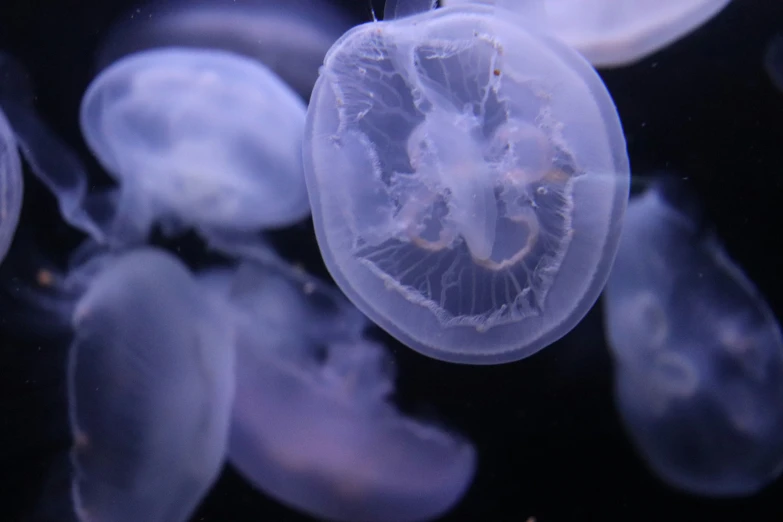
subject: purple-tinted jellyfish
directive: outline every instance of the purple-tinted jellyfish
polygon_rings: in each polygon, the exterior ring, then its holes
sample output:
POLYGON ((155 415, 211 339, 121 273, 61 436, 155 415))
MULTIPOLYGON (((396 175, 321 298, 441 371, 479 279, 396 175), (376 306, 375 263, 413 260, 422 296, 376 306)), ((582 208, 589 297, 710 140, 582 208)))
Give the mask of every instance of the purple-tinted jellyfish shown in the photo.
POLYGON ((525 23, 525 16, 535 7, 543 16, 534 22, 544 28, 578 51, 596 67, 615 67, 635 63, 664 48, 694 31, 714 17, 728 4, 729 0, 522 0, 440 0, 445 7, 466 4, 492 4, 507 10, 508 15, 519 14, 521 23, 525 23))
POLYGON ((90 85, 82 101, 81 124, 87 143, 100 162, 121 185, 117 219, 133 221, 122 228, 137 228, 145 233, 153 222, 161 222, 165 227, 174 230, 190 225, 208 236, 224 230, 245 231, 289 225, 306 217, 309 209, 301 161, 301 144, 304 128, 305 105, 270 69, 250 59, 222 51, 191 49, 158 49, 128 56, 102 72, 90 85))
POLYGON ((409 347, 437 359, 461 363, 494 364, 517 360, 535 353, 568 333, 591 308, 603 287, 615 255, 628 193, 629 167, 624 138, 614 104, 596 72, 577 53, 555 39, 528 30, 498 15, 493 7, 477 5, 437 9, 384 22, 369 23, 350 30, 329 51, 311 99, 304 145, 305 172, 318 242, 329 271, 346 294, 371 319, 409 347))
POLYGON ((605 293, 606 328, 616 367, 616 400, 627 430, 642 456, 655 473, 674 488, 709 496, 751 495, 776 478, 783 469, 783 345, 779 323, 754 285, 725 253, 713 234, 700 230, 693 218, 666 199, 665 192, 657 185, 629 204, 620 248, 605 293))
POLYGON ((461 498, 472 480, 475 466, 475 451, 467 441, 441 429, 406 418, 389 402, 394 376, 390 358, 381 346, 361 337, 368 321, 333 289, 295 269, 276 264, 246 261, 234 272, 209 272, 202 281, 232 303, 237 321, 237 384, 229 448, 229 461, 255 486, 287 505, 327 520, 366 522, 401 522, 432 519, 447 510, 461 498))
POLYGON ((105 43, 99 58, 99 67, 104 68, 123 56, 137 51, 160 47, 188 47, 222 49, 254 58, 269 67, 303 97, 308 99, 327 49, 353 24, 327 0, 193 0, 169 2, 154 0, 124 18, 105 43))
POLYGON ((720 12, 731 0, 606 0, 586 2, 579 0, 543 0, 547 12, 549 29, 565 42, 579 51, 596 67, 620 66, 636 62, 671 44, 700 27, 720 12))
POLYGON ((82 293, 69 309, 73 330, 67 374, 70 425, 73 437, 72 462, 72 501, 79 522, 185 522, 217 477, 225 460, 234 387, 234 329, 219 301, 211 297, 180 262, 168 254, 151 249, 142 249, 118 256, 96 257, 67 276, 64 291, 82 293))
MULTIPOLYGON (((88 192, 90 177, 78 157, 48 129, 36 113, 31 99, 18 99, 17 88, 11 95, 0 89, 0 101, 30 168, 57 198, 65 221, 88 234, 95 242, 119 249, 144 243, 153 225, 158 224, 169 235, 190 227, 207 237, 289 225, 306 217, 310 210, 302 170, 301 149, 305 112, 304 103, 282 81, 260 63, 227 52, 192 49, 166 49, 132 55, 110 67, 91 83, 82 103, 81 124, 88 145, 120 186, 114 190, 88 192)), ((19 83, 27 82, 26 74, 19 65, 9 59, 0 61, 1 71, 19 83)))
POLYGON ((0 99, 0 264, 4 259, 13 238, 18 222, 21 209, 23 188, 21 164, 17 148, 16 140, 2 109, 3 103, 0 99))

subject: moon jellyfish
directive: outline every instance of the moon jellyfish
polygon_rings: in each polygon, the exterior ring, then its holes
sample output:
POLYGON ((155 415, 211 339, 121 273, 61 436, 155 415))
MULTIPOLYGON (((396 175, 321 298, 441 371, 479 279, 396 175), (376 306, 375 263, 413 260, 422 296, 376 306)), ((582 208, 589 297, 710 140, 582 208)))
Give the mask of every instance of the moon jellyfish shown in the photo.
POLYGON ((605 312, 609 340, 616 364, 616 401, 631 438, 652 470, 668 484, 689 492, 711 496, 731 496, 752 494, 777 477, 783 468, 783 344, 779 324, 759 292, 722 249, 715 237, 700 230, 692 218, 667 202, 659 188, 653 188, 629 204, 620 249, 605 292, 605 312))
POLYGON ((594 2, 585 2, 581 0, 544 0, 550 28, 557 36, 580 52, 594 65, 600 67, 622 66, 636 62, 664 48, 694 31, 714 17, 728 4, 730 0, 623 0, 603 1, 598 5, 594 2))
POLYGON ((101 73, 89 87, 82 102, 81 125, 87 143, 100 162, 121 185, 117 214, 124 222, 115 225, 118 234, 144 238, 153 222, 159 222, 169 231, 191 225, 205 235, 219 234, 221 230, 246 231, 291 224, 307 216, 309 209, 301 162, 301 144, 304 128, 305 105, 280 79, 263 66, 249 59, 221 51, 189 49, 163 49, 139 53, 123 59, 101 73))
POLYGON ((23 188, 21 163, 19 157, 15 138, 1 107, 0 108, 0 264, 5 257, 10 245, 17 226, 21 209, 23 188))
POLYGON ((376 323, 410 347, 438 360, 491 365, 525 358, 562 337, 576 325, 594 303, 604 285, 615 254, 628 193, 629 167, 622 129, 611 98, 594 70, 576 53, 551 37, 526 30, 496 14, 491 6, 468 6, 439 9, 390 21, 365 24, 346 33, 328 53, 309 106, 304 150, 306 178, 318 242, 329 271, 349 298, 376 323))
POLYGON ((189 47, 223 49, 259 60, 283 79, 304 98, 308 98, 316 80, 319 67, 329 47, 352 25, 336 8, 325 1, 285 0, 180 1, 171 6, 157 0, 142 9, 146 16, 130 17, 117 27, 104 46, 99 59, 100 68, 106 67, 125 54, 156 47, 189 47))
POLYGON ((74 440, 72 454, 75 476, 72 490, 75 509, 81 521, 175 522, 187 520, 216 478, 224 462, 234 388, 234 331, 215 303, 178 260, 157 250, 141 249, 104 263, 89 279, 87 290, 78 300, 73 312, 74 341, 71 348, 68 373, 71 426, 74 440))
POLYGON ((230 278, 226 272, 208 274, 205 283, 214 288, 225 287, 219 292, 230 300, 237 323, 237 384, 229 447, 229 460, 253 485, 291 507, 328 520, 367 522, 399 522, 429 520, 448 510, 461 498, 475 474, 475 451, 466 440, 438 428, 405 417, 388 401, 394 387, 392 361, 381 346, 361 337, 367 320, 335 291, 300 271, 246 260, 230 278))
POLYGON ((781 91, 783 91, 783 33, 779 33, 773 37, 768 45, 764 61, 764 66, 773 84, 781 91))
POLYGON ((528 4, 540 4, 547 18, 542 23, 551 32, 582 54, 596 67, 608 67, 628 65, 641 60, 673 43, 699 28, 720 12, 731 0, 608 0, 596 1, 574 0, 533 0, 516 2, 512 0, 442 0, 445 6, 469 3, 497 4, 514 11, 518 9, 529 9, 528 4))

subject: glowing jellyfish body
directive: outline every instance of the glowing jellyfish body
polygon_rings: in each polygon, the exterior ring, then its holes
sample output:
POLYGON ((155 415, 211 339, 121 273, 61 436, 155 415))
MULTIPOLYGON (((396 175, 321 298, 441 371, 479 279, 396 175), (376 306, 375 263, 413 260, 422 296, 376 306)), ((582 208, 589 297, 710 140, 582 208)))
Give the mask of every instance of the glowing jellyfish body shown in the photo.
POLYGON ((122 56, 136 51, 158 47, 189 47, 223 49, 257 59, 271 69, 305 98, 309 96, 325 54, 329 48, 351 25, 334 6, 323 0, 287 0, 195 1, 190 0, 172 5, 153 2, 143 10, 150 16, 132 17, 122 23, 106 42, 100 58, 101 67, 107 66, 122 56))
POLYGON ((596 1, 574 0, 444 0, 444 5, 459 5, 469 3, 496 4, 513 12, 530 9, 532 4, 539 4, 546 19, 541 20, 542 26, 582 54, 596 67, 622 66, 636 62, 662 49, 697 29, 716 15, 728 4, 730 0, 620 0, 596 1))
POLYGON ((0 77, 4 80, 0 84, 0 106, 5 113, 19 147, 31 171, 51 192, 57 199, 62 216, 71 225, 81 230, 100 242, 105 242, 105 225, 114 211, 113 193, 104 193, 88 196, 88 175, 78 157, 50 130, 37 113, 34 104, 34 92, 25 68, 13 57, 0 51, 0 77))
POLYGON ((580 0, 544 0, 551 30, 564 41, 579 51, 595 66, 619 66, 636 62, 662 49, 700 27, 721 11, 731 0, 616 0, 597 3, 580 0))
POLYGON ((628 192, 629 168, 622 130, 611 98, 593 69, 581 57, 558 41, 526 30, 495 15, 494 8, 479 6, 440 9, 391 21, 362 25, 345 34, 328 53, 309 106, 305 145, 305 171, 318 242, 330 272, 347 295, 369 317, 408 346, 437 359, 476 364, 502 363, 526 357, 564 336, 593 305, 604 284, 615 253, 628 192))
POLYGON ((630 436, 651 468, 666 482, 685 491, 714 496, 750 495, 774 479, 783 469, 783 346, 779 324, 762 297, 737 266, 727 257, 714 237, 700 232, 692 219, 669 204, 656 188, 629 204, 622 241, 605 294, 606 325, 616 364, 616 399, 630 436))
POLYGON ((0 105, 0 264, 4 259, 13 238, 18 222, 21 209, 23 187, 21 163, 18 152, 16 141, 10 126, 0 105))
POLYGON ((118 234, 145 236, 152 223, 157 221, 171 229, 190 226, 209 236, 222 230, 243 231, 287 225, 304 218, 309 211, 301 161, 301 143, 304 127, 305 105, 281 80, 265 67, 247 58, 220 51, 189 49, 164 49, 144 52, 124 58, 101 73, 89 87, 82 102, 81 126, 88 145, 102 164, 121 184, 117 215, 123 222, 114 224, 118 234))
MULTIPOLYGON (((235 272, 229 289, 219 291, 231 301, 237 321, 237 385, 229 447, 229 460, 253 485, 289 506, 328 520, 367 522, 406 522, 432 519, 447 510, 460 499, 471 482, 475 468, 475 452, 468 442, 443 430, 404 417, 391 404, 388 397, 394 388, 392 362, 381 346, 360 337, 368 321, 338 293, 306 275, 290 270, 280 270, 258 263, 246 262, 235 272)), ((210 273, 205 283, 213 287, 227 284, 226 273, 210 273)))
POLYGON ((71 424, 74 438, 72 457, 74 467, 73 498, 80 521, 176 522, 186 520, 217 477, 225 458, 234 383, 234 331, 182 264, 164 253, 141 249, 109 261, 90 282, 73 313, 74 340, 71 348, 68 377, 71 424))

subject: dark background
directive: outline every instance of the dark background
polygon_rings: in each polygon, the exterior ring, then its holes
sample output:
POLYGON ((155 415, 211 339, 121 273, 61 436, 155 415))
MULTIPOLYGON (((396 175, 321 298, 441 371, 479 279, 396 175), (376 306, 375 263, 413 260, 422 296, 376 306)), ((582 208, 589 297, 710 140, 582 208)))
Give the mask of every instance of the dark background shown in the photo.
MULTIPOLYGON (((459 366, 428 359, 386 338, 398 361, 398 401, 405 411, 450 426, 475 441, 479 456, 478 475, 463 501, 442 519, 450 521, 523 521, 534 515, 538 522, 627 521, 783 521, 783 479, 750 499, 708 500, 677 493, 652 476, 631 448, 613 408, 611 362, 604 343, 599 302, 582 323, 563 340, 527 360, 495 367, 459 366)), ((783 3, 779 0, 735 0, 719 16, 692 35, 637 65, 602 73, 624 123, 633 175, 644 176, 664 171, 682 176, 700 197, 728 251, 767 298, 779 318, 783 318, 783 206, 783 93, 776 91, 763 68, 764 49, 772 36, 783 29, 783 3)), ((69 442, 62 377, 67 340, 46 334, 58 326, 31 318, 20 305, 2 300, 0 312, 0 521, 32 521, 35 506, 59 510, 65 482, 56 482, 69 442)), ((94 52, 112 23, 137 3, 129 0, 0 0, 0 48, 17 57, 28 69, 36 86, 37 106, 52 128, 87 161, 90 157, 80 138, 77 115, 81 95, 91 78, 94 52)), ((36 263, 61 264, 80 237, 60 222, 54 201, 28 174, 21 230, 9 262, 16 272, 5 278, 4 287, 22 285, 36 263), (13 258, 29 261, 14 266, 13 258)), ((255 491, 228 469, 192 520, 199 521, 310 521, 255 491)), ((275 234, 275 242, 285 255, 327 278, 309 223, 275 234)), ((371 19, 368 0, 335 1, 361 22, 371 19)), ((375 9, 380 16, 383 1, 375 1, 375 9)))

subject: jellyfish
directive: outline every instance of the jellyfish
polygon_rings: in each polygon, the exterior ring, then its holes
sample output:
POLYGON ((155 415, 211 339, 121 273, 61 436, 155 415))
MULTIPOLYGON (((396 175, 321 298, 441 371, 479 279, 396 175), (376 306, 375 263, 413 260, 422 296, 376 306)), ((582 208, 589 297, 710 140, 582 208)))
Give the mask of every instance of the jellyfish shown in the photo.
MULTIPOLYGON (((222 51, 166 49, 135 54, 113 65, 92 82, 82 103, 82 130, 91 149, 120 185, 118 189, 87 191, 90 177, 80 159, 44 123, 36 113, 30 99, 15 99, 18 94, 0 91, 0 101, 31 170, 57 198, 64 219, 97 242, 118 249, 145 243, 154 224, 170 236, 191 227, 206 237, 223 233, 251 232, 293 224, 310 214, 301 161, 301 142, 303 134, 305 109, 303 102, 269 70, 254 61, 222 51)), ((10 59, 0 61, 1 70, 20 82, 27 81, 23 69, 10 59)))
POLYGON ((438 9, 355 27, 331 48, 311 97, 304 146, 305 173, 318 243, 330 273, 354 304, 372 320, 409 347, 439 360, 477 364, 494 364, 522 359, 542 349, 569 332, 593 305, 603 287, 615 254, 628 195, 629 167, 624 138, 615 106, 599 77, 584 59, 556 39, 524 29, 517 23, 496 15, 494 7, 471 5, 438 9))
POLYGON ((309 208, 301 162, 301 144, 304 128, 305 105, 282 81, 264 66, 250 59, 222 51, 191 49, 161 49, 142 52, 124 58, 101 73, 88 88, 81 106, 81 127, 87 143, 99 161, 122 185, 117 211, 121 223, 115 225, 119 233, 144 238, 152 223, 158 222, 169 232, 192 226, 205 235, 219 234, 221 230, 246 231, 292 224, 308 216, 309 208))
POLYGON ((618 254, 605 293, 605 323, 616 369, 615 388, 617 406, 631 439, 650 468, 667 484, 687 492, 708 496, 738 496, 752 494, 776 478, 783 470, 783 346, 779 323, 755 286, 726 254, 713 233, 705 231, 685 204, 674 205, 666 190, 656 185, 630 203, 618 254))
POLYGON ((443 429, 405 417, 388 400, 393 390, 394 367, 383 347, 363 336, 368 320, 335 290, 297 269, 251 258, 247 250, 245 259, 234 271, 214 270, 203 275, 203 285, 230 302, 237 324, 236 394, 234 403, 228 454, 229 461, 251 484, 283 503, 320 519, 362 522, 400 522, 429 520, 448 510, 463 496, 472 479, 475 468, 475 451, 468 441, 443 429))
POLYGON ((783 32, 775 35, 770 41, 768 45, 764 60, 764 66, 772 82, 776 88, 783 92, 783 32))
POLYGON ((15 138, 0 104, 0 264, 4 259, 12 241, 19 219, 21 209, 23 188, 21 164, 15 138))
POLYGON ((271 69, 304 98, 308 98, 317 77, 318 69, 328 48, 352 25, 346 16, 323 0, 264 0, 176 2, 171 6, 156 0, 139 9, 143 16, 128 16, 113 30, 103 47, 98 60, 99 67, 103 69, 126 54, 158 47, 188 47, 221 49, 238 53, 257 60, 271 69))
POLYGON ((697 29, 723 10, 730 0, 611 0, 602 2, 578 0, 441 0, 446 6, 470 3, 496 4, 512 11, 529 8, 529 4, 539 4, 546 16, 543 22, 549 31, 580 52, 596 67, 614 67, 628 65, 639 61, 671 44, 697 29))
POLYGON ((69 414, 73 443, 71 453, 72 475, 71 493, 73 508, 80 522, 101 521, 185 522, 221 472, 226 455, 234 388, 234 329, 218 300, 212 299, 183 264, 170 255, 151 248, 142 248, 125 254, 97 256, 68 274, 64 281, 63 296, 74 296, 74 301, 62 309, 71 316, 73 332, 67 371, 69 414))

